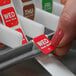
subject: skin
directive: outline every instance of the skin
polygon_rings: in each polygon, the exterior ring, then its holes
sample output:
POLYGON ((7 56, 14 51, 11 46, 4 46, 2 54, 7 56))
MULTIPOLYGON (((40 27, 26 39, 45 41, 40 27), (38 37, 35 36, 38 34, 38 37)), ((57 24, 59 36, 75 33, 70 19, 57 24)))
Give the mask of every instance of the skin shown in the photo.
POLYGON ((64 8, 60 18, 57 30, 60 29, 63 31, 64 35, 62 39, 57 46, 57 47, 54 52, 55 54, 56 55, 61 57, 65 55, 67 53, 71 46, 73 41, 76 40, 76 0, 68 0, 64 8))

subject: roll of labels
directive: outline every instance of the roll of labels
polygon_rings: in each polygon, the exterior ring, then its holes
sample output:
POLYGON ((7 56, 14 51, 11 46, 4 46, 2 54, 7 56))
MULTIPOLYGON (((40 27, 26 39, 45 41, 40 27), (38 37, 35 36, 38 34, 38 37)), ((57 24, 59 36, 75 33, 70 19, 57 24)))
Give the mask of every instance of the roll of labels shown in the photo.
POLYGON ((1 18, 0 16, 1 20, 0 18, 2 24, 5 25, 5 26, 15 30, 21 33, 23 37, 22 40, 22 45, 27 43, 28 42, 27 38, 26 38, 22 28, 21 27, 20 21, 18 19, 17 14, 13 5, 12 0, 0 0, 0 12, 1 18))
MULTIPOLYGON (((16 31, 20 32, 22 35, 23 36, 22 41, 22 45, 26 44, 28 42, 27 38, 26 38, 22 28, 21 27, 20 21, 18 20, 16 11, 15 10, 15 9, 11 0, 1 0, 0 3, 0 9, 1 21, 5 26, 11 28, 9 29, 14 29, 16 31)), ((33 39, 34 43, 38 46, 38 49, 39 47, 41 51, 45 54, 47 54, 51 52, 55 49, 55 46, 52 45, 50 39, 49 41, 48 37, 43 34, 44 35, 41 35, 33 39)), ((21 0, 24 2, 25 2, 25 0, 21 0)))
POLYGON ((66 5, 64 4, 68 1, 66 0, 33 0, 36 7, 37 6, 39 8, 44 10, 50 13, 54 12, 53 11, 53 1, 54 1, 61 4, 66 5))

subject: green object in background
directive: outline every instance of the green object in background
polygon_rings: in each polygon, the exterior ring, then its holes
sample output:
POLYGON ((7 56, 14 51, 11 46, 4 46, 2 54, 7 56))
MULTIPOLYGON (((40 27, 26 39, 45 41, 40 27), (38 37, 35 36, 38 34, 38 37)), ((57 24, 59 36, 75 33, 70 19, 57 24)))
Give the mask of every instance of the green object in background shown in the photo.
POLYGON ((53 1, 51 0, 42 0, 42 9, 50 13, 52 13, 53 1))

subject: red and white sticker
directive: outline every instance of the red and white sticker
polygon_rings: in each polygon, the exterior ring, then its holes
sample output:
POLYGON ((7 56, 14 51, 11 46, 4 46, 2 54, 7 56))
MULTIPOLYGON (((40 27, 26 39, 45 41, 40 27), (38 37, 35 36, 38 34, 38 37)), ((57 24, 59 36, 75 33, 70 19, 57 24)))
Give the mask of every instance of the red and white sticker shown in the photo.
POLYGON ((23 37, 22 41, 22 45, 27 43, 27 41, 24 35, 22 30, 20 29, 22 28, 19 28, 15 30, 21 33, 23 37))
POLYGON ((40 49, 44 54, 47 54, 53 51, 55 48, 52 44, 51 46, 51 42, 45 35, 41 35, 33 39, 33 40, 35 43, 40 49))
POLYGON ((2 6, 7 5, 11 3, 11 0, 0 0, 0 6, 2 6))
POLYGON ((2 15, 6 26, 10 28, 11 27, 17 26, 19 23, 17 18, 16 13, 13 7, 11 7, 1 10, 2 15))

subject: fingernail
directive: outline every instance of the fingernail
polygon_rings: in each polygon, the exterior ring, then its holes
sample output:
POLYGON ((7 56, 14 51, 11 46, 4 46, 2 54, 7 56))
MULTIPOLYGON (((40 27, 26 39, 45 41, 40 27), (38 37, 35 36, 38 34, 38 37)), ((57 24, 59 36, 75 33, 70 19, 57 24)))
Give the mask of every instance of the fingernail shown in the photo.
POLYGON ((63 37, 63 35, 64 35, 62 30, 58 29, 54 35, 51 41, 51 44, 55 46, 55 47, 59 44, 63 37))

